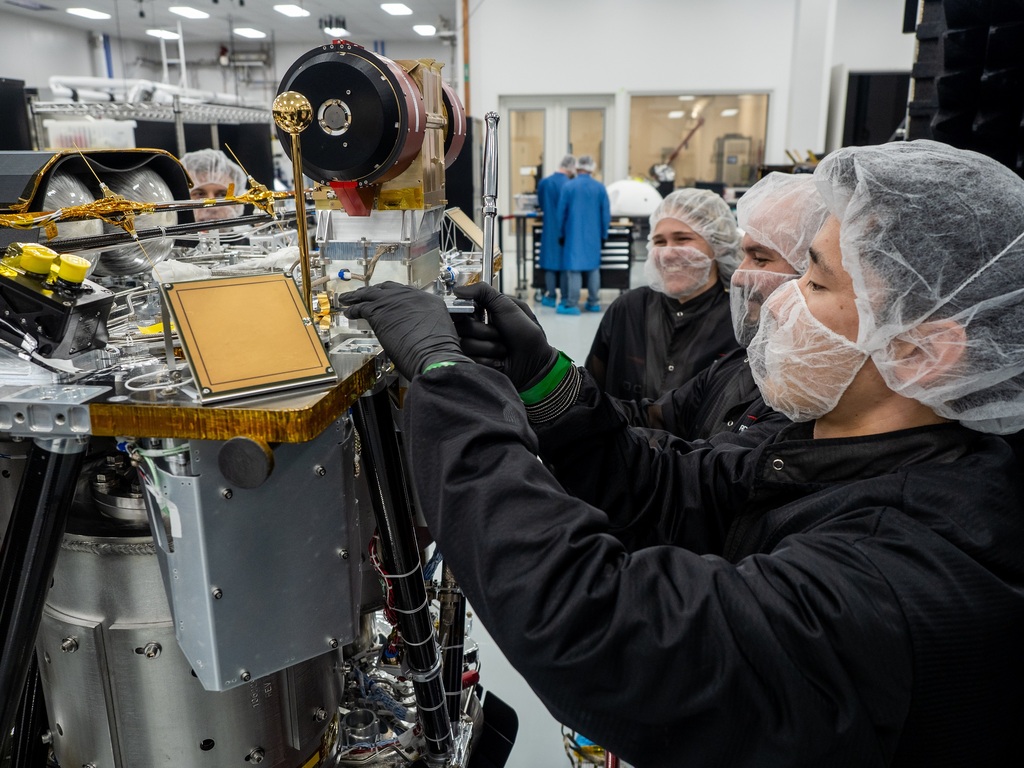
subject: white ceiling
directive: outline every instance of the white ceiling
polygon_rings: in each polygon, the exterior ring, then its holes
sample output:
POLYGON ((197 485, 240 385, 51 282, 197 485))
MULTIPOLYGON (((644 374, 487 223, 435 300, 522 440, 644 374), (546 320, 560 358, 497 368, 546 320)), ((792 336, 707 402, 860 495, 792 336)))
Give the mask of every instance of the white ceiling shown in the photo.
MULTIPOLYGON (((231 27, 252 27, 268 34, 262 42, 293 43, 307 44, 329 38, 321 31, 320 20, 330 16, 343 17, 350 33, 347 38, 367 47, 375 40, 392 41, 427 40, 413 31, 413 24, 430 24, 442 30, 441 16, 447 18, 449 29, 455 26, 457 0, 404 0, 404 4, 413 10, 413 15, 392 16, 381 9, 378 0, 0 0, 0 11, 33 19, 42 24, 58 24, 123 38, 158 42, 146 34, 146 29, 159 28, 175 31, 180 21, 185 42, 208 41, 228 42, 231 27), (185 5, 209 13, 211 18, 203 20, 189 20, 168 12, 168 7, 185 5), (285 2, 300 5, 311 13, 307 18, 289 18, 273 10, 273 5, 285 2), (85 7, 110 14, 109 20, 91 20, 68 14, 67 8, 85 7)), ((235 35, 234 41, 245 41, 235 35)))

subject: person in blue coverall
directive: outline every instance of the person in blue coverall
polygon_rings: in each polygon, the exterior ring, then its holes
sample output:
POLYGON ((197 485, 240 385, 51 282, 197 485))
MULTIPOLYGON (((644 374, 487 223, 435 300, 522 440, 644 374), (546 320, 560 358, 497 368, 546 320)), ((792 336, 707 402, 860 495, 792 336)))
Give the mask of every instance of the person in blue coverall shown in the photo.
POLYGON ((767 297, 750 347, 751 371, 767 403, 796 422, 754 447, 712 441, 651 446, 596 387, 592 378, 547 343, 542 330, 512 299, 481 283, 455 289, 487 311, 487 325, 463 314, 458 322, 491 334, 460 337, 442 299, 413 288, 384 283, 344 295, 347 316, 367 318, 389 357, 410 382, 403 404, 403 438, 419 509, 479 620, 556 718, 638 768, 693 766, 836 768, 945 768, 1024 765, 1024 513, 1024 480, 1003 435, 1024 426, 1024 180, 991 158, 927 140, 838 149, 818 164, 813 179, 831 214, 811 245, 807 272, 767 297))
MULTIPOLYGON (((545 291, 540 301, 543 306, 554 307, 558 304, 556 291, 562 271, 562 246, 559 242, 561 229, 556 225, 560 197, 562 189, 576 174, 576 158, 570 154, 566 154, 554 172, 540 181, 537 187, 538 205, 544 218, 539 257, 539 265, 545 275, 545 291)), ((566 290, 564 284, 561 289, 564 300, 566 290)))
POLYGON ((588 311, 600 312, 600 257, 602 244, 606 238, 611 219, 609 199, 604 185, 591 176, 597 165, 592 156, 584 155, 577 161, 577 176, 563 187, 558 209, 559 236, 563 244, 562 267, 565 272, 565 288, 562 301, 555 310, 561 314, 580 315, 579 301, 584 273, 587 279, 588 297, 586 307, 588 311))

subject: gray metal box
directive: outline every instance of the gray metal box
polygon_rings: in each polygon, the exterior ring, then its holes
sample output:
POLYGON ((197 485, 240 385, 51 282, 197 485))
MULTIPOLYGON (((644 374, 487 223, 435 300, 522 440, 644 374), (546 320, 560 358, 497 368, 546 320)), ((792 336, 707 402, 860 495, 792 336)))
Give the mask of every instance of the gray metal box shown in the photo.
POLYGON ((351 642, 357 634, 359 605, 359 528, 353 484, 353 430, 348 416, 336 421, 310 442, 274 446, 274 469, 264 483, 253 489, 237 488, 225 479, 217 465, 223 441, 191 441, 189 474, 172 474, 159 468, 147 486, 146 498, 178 642, 205 690, 228 690, 351 642))

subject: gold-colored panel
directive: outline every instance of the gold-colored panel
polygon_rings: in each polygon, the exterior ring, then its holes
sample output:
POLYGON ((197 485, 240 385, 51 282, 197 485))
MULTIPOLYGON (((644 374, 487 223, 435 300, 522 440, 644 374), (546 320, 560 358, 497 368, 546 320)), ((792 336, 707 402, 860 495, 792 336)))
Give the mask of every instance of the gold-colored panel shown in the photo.
POLYGON ((172 314, 201 399, 207 402, 331 380, 335 374, 314 326, 291 278, 281 273, 230 278, 162 284, 161 288, 172 314))
POLYGON ((276 394, 253 400, 207 406, 189 403, 160 404, 114 403, 90 403, 89 410, 92 434, 105 436, 166 437, 215 440, 226 440, 236 436, 247 436, 269 442, 299 443, 313 439, 357 401, 376 382, 378 362, 375 357, 370 357, 359 369, 342 381, 327 389, 302 390, 276 394))

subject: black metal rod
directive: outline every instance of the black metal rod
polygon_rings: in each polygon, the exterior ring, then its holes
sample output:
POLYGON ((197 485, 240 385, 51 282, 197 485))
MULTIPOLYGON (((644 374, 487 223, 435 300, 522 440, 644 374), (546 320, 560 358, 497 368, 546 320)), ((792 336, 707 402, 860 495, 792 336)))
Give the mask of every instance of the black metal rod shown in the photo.
POLYGON ((459 588, 452 572, 446 563, 444 567, 441 587, 439 595, 441 606, 441 642, 443 681, 449 718, 456 728, 461 719, 462 680, 464 653, 466 605, 464 596, 459 588))
MULTIPOLYGON (((48 247, 61 252, 68 251, 91 250, 135 243, 136 240, 145 241, 198 233, 204 231, 236 226, 244 224, 254 224, 267 223, 275 220, 265 214, 261 213, 240 216, 227 219, 171 225, 164 227, 147 228, 137 230, 134 236, 124 231, 110 232, 99 235, 60 238, 44 243, 48 247)), ((294 221, 294 216, 289 214, 280 220, 281 225, 294 221)))
POLYGON ((10 761, 11 768, 38 768, 45 765, 48 748, 42 737, 46 722, 46 715, 37 658, 34 654, 30 660, 30 668, 27 675, 27 679, 16 718, 16 723, 11 744, 10 761))
POLYGON ((14 725, 29 671, 43 608, 72 503, 86 445, 85 438, 36 439, 31 450, 0 553, 0 708, 0 733, 8 734, 14 725))
POLYGON ((440 659, 428 608, 408 489, 406 485, 402 452, 394 426, 388 391, 383 388, 376 393, 362 397, 355 408, 356 424, 362 438, 363 458, 381 544, 381 558, 394 594, 394 604, 417 704, 417 709, 430 755, 435 760, 443 758, 452 751, 452 730, 442 685, 440 659))

